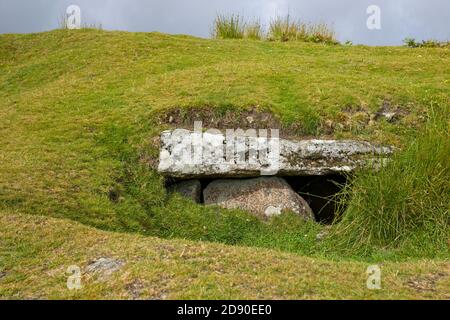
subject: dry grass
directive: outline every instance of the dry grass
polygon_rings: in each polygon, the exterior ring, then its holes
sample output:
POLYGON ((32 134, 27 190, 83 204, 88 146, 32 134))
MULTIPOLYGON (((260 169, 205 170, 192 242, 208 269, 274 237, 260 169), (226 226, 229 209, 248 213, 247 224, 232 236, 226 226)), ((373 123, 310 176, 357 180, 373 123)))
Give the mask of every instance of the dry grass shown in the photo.
POLYGON ((255 21, 247 23, 245 27, 245 33, 244 31, 245 38, 253 40, 260 40, 264 38, 265 37, 262 25, 260 21, 259 20, 255 20, 255 21))
POLYGON ((228 16, 222 15, 218 15, 215 20, 213 28, 213 37, 219 39, 240 39, 244 38, 245 34, 245 30, 246 24, 243 17, 239 15, 233 15, 228 16))
POLYGON ((270 41, 282 41, 280 42, 293 41, 312 42, 317 43, 336 44, 338 43, 335 37, 335 34, 331 27, 323 23, 313 24, 309 24, 296 20, 292 19, 290 15, 284 17, 278 16, 270 22, 268 32, 265 31, 259 19, 253 21, 249 21, 240 15, 234 14, 229 16, 223 15, 218 15, 214 22, 212 36, 217 39, 244 39, 259 40, 266 39, 270 41))
MULTIPOLYGON (((64 13, 58 17, 58 23, 59 29, 64 30, 68 30, 67 24, 68 22, 68 18, 66 14, 64 13)), ((98 22, 92 23, 88 23, 84 22, 80 27, 80 29, 88 29, 103 30, 103 27, 101 23, 96 23, 98 22)))
POLYGON ((292 18, 288 15, 284 17, 279 16, 270 22, 267 38, 272 41, 298 41, 322 43, 336 44, 335 33, 329 26, 323 23, 315 24, 308 24, 292 18))
POLYGON ((5 212, 0 212, 0 251, 2 255, 0 262, 0 298, 31 299, 449 299, 450 273, 448 262, 428 261, 397 263, 385 263, 381 264, 382 276, 382 290, 367 290, 366 285, 368 263, 346 261, 334 262, 297 256, 270 250, 227 246, 216 244, 175 240, 169 241, 156 238, 125 234, 104 232, 69 221, 5 212), (88 263, 101 257, 120 259, 126 263, 121 269, 107 277, 84 272, 88 263), (66 286, 68 275, 67 268, 72 265, 80 266, 82 273, 80 290, 68 290, 66 286))

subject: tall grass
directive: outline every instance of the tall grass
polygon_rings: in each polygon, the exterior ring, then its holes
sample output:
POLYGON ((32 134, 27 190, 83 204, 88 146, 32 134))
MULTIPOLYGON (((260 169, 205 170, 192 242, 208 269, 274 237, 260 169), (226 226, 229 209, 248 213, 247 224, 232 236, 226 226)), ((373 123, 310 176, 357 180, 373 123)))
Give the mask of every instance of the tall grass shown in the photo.
POLYGON ((323 23, 317 24, 308 24, 292 19, 290 15, 283 17, 279 16, 270 22, 268 32, 265 32, 260 20, 248 21, 239 15, 234 14, 229 16, 219 15, 215 19, 212 33, 214 38, 223 39, 241 39, 245 38, 255 40, 267 39, 271 41, 300 41, 322 43, 336 44, 335 34, 331 27, 323 23))
POLYGON ((334 32, 329 26, 323 23, 317 24, 307 24, 297 20, 294 20, 288 15, 284 17, 278 16, 270 22, 267 38, 272 41, 299 41, 323 43, 337 43, 334 32))
POLYGON ((450 233, 450 214, 449 210, 450 196, 450 166, 449 162, 450 146, 448 131, 449 116, 446 107, 434 106, 431 110, 427 124, 423 130, 414 137, 407 148, 396 156, 383 168, 379 172, 367 171, 360 174, 353 181, 343 192, 344 198, 351 199, 341 222, 336 225, 332 238, 339 243, 341 247, 354 252, 367 251, 374 247, 387 247, 396 248, 406 243, 413 244, 412 249, 418 251, 430 249, 446 248, 450 233))
POLYGON ((244 34, 245 38, 253 40, 260 40, 264 38, 264 32, 260 20, 256 20, 252 22, 250 22, 245 24, 244 31, 245 29, 244 34))
MULTIPOLYGON (((68 20, 67 19, 67 15, 63 13, 58 18, 58 23, 59 29, 68 30, 67 25, 68 20)), ((92 29, 103 30, 103 27, 101 23, 84 23, 80 26, 82 30, 83 29, 92 29)))
POLYGON ((292 21, 290 15, 288 15, 285 17, 278 16, 270 22, 268 34, 268 39, 272 41, 283 41, 296 40, 302 35, 306 34, 305 25, 299 23, 295 21, 292 21))
POLYGON ((337 44, 338 42, 335 37, 335 33, 333 29, 331 27, 324 23, 319 23, 317 24, 311 24, 307 26, 307 28, 306 41, 310 41, 318 43, 322 43, 337 44))
POLYGON ((259 40, 263 38, 264 34, 261 23, 257 20, 250 22, 246 21, 242 16, 235 14, 228 16, 222 15, 218 15, 214 21, 213 34, 213 38, 226 39, 240 39, 245 38, 255 40, 259 40))
POLYGON ((234 14, 229 16, 221 15, 216 16, 214 23, 213 32, 213 37, 220 39, 240 39, 244 38, 245 32, 245 26, 246 24, 243 18, 240 15, 234 14))

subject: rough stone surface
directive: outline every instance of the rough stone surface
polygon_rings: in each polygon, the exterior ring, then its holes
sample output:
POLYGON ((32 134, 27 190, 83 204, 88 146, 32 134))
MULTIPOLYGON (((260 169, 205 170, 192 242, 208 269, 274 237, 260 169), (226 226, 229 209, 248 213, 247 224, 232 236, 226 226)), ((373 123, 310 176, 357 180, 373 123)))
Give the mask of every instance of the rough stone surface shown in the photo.
POLYGON ((379 120, 384 118, 387 122, 395 122, 408 113, 405 109, 398 106, 394 106, 389 103, 388 101, 384 101, 382 107, 372 116, 374 121, 375 120, 379 120))
POLYGON ((117 271, 125 264, 124 261, 116 259, 103 257, 98 259, 97 259, 89 263, 85 270, 88 274, 89 273, 99 274, 100 278, 105 278, 117 271))
POLYGON ((316 239, 317 241, 321 241, 325 239, 330 233, 330 229, 329 227, 325 227, 323 230, 316 235, 316 239))
POLYGON ((186 180, 188 181, 183 181, 176 183, 172 186, 172 190, 180 194, 184 197, 190 199, 196 203, 200 203, 201 199, 201 184, 199 180, 186 180))
POLYGON ((259 178, 234 180, 232 179, 222 179, 211 182, 204 190, 204 200, 206 205, 218 205, 225 208, 232 209, 242 209, 261 217, 268 217, 278 215, 287 210, 294 212, 306 220, 314 219, 312 211, 306 201, 296 193, 292 189, 284 179, 277 177, 261 177, 259 178))
POLYGON ((226 134, 220 133, 202 133, 186 130, 178 130, 176 134, 172 131, 164 131, 161 136, 160 160, 158 170, 162 175, 187 179, 187 178, 208 177, 216 178, 223 177, 253 177, 263 175, 273 175, 298 176, 336 174, 352 171, 359 167, 370 166, 377 170, 389 157, 393 152, 393 147, 377 146, 365 141, 337 140, 299 140, 271 139, 276 142, 277 148, 267 148, 269 139, 258 137, 254 138, 244 137, 245 152, 243 153, 234 148, 230 149, 226 134), (257 155, 249 160, 249 154, 257 155), (200 158, 194 155, 200 153, 200 158), (241 158, 244 153, 244 160, 241 158))

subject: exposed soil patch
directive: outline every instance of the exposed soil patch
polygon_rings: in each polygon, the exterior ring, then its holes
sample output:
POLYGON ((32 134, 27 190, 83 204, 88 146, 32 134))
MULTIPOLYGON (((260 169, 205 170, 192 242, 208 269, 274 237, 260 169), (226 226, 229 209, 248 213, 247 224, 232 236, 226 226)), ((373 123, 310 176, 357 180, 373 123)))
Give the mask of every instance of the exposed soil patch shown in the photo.
POLYGON ((348 125, 355 124, 371 124, 375 121, 380 121, 384 119, 389 122, 393 123, 398 121, 409 114, 409 111, 403 106, 392 104, 389 100, 384 100, 382 104, 378 110, 374 113, 368 109, 362 106, 355 106, 357 107, 348 106, 343 109, 343 114, 345 119, 343 119, 344 124, 348 125))
POLYGON ((255 128, 255 125, 266 128, 281 128, 281 122, 279 118, 270 112, 261 110, 257 107, 253 107, 245 110, 222 110, 219 108, 203 107, 197 108, 175 108, 168 110, 166 110, 158 117, 160 124, 170 124, 174 126, 183 127, 187 126, 190 128, 194 121, 203 121, 203 127, 210 128, 224 129, 225 128, 243 128, 241 129, 255 128))
POLYGON ((434 274, 429 274, 424 276, 412 278, 405 283, 410 287, 418 291, 423 292, 432 292, 436 291, 436 283, 441 279, 445 277, 448 277, 449 275, 445 273, 432 273, 434 274))
POLYGON ((126 285, 126 289, 129 293, 133 300, 136 300, 140 298, 141 296, 142 291, 144 288, 144 284, 139 279, 135 279, 134 281, 126 285))
MULTIPOLYGON (((241 129, 245 130, 250 129, 279 129, 280 137, 285 138, 318 138, 312 136, 303 134, 303 129, 300 123, 294 123, 290 125, 283 124, 281 120, 278 116, 267 110, 265 110, 258 106, 251 107, 247 109, 223 109, 215 107, 206 107, 178 108, 172 108, 168 110, 161 111, 157 117, 159 125, 169 125, 172 127, 193 130, 194 121, 202 121, 202 127, 206 129, 214 128, 215 129, 241 129)), ((321 138, 327 138, 326 131, 324 135, 320 135, 321 138)))
POLYGON ((388 101, 384 101, 382 107, 377 111, 373 117, 374 120, 386 119, 386 121, 391 122, 395 122, 409 113, 406 109, 400 106, 394 106, 388 101))

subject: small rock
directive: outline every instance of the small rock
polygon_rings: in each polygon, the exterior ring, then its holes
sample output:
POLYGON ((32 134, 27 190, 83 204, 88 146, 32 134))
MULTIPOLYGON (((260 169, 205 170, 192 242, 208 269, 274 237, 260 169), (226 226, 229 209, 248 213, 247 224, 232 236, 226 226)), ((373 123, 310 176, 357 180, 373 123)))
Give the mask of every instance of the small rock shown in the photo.
POLYGON ((281 214, 282 210, 283 209, 279 206, 268 206, 265 210, 265 212, 264 212, 266 216, 272 216, 281 214))
POLYGON ((378 120, 382 118, 386 119, 387 122, 393 122, 398 119, 398 117, 399 113, 395 112, 380 112, 376 114, 376 119, 378 120))
POLYGON ((400 108, 392 106, 389 102, 385 101, 382 106, 377 112, 375 115, 375 120, 379 120, 379 119, 383 118, 388 122, 394 122, 400 119, 400 117, 405 115, 406 112, 400 108))
POLYGON ((249 117, 246 117, 247 122, 250 124, 252 124, 254 122, 254 118, 251 116, 247 116, 249 117))
POLYGON ((326 238, 329 234, 329 228, 324 228, 323 230, 316 235, 316 239, 317 241, 321 241, 326 238))
POLYGON ((201 184, 199 180, 187 180, 175 184, 172 186, 172 190, 180 194, 184 197, 190 199, 196 203, 200 203, 201 201, 201 184))
POLYGON ((204 190, 204 198, 205 204, 214 205, 218 205, 224 208, 245 210, 257 216, 264 217, 268 217, 281 214, 283 211, 288 210, 296 213, 306 220, 310 220, 314 219, 312 211, 306 201, 296 193, 284 179, 277 177, 259 177, 259 178, 239 180, 228 179, 216 180, 210 183, 204 190))
POLYGON ((110 258, 106 258, 102 257, 102 258, 97 259, 88 264, 88 265, 85 269, 87 273, 96 273, 101 275, 101 277, 106 277, 119 270, 125 263, 124 261, 117 259, 110 258))

